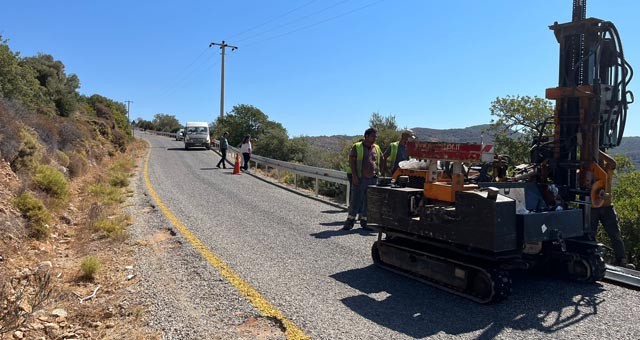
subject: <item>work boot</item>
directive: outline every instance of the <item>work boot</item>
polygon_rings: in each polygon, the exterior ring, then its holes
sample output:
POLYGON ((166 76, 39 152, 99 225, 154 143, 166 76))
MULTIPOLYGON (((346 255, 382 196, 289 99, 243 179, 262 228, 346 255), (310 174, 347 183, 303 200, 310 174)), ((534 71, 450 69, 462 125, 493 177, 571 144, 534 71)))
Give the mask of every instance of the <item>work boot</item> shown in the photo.
POLYGON ((343 230, 350 230, 354 227, 355 221, 355 219, 349 218, 347 218, 342 229, 343 230))
POLYGON ((615 259, 614 265, 625 268, 634 270, 636 269, 635 265, 628 263, 628 262, 626 258, 615 259))
POLYGON ((367 227, 367 220, 365 219, 361 219, 360 222, 360 227, 367 230, 369 230, 371 229, 367 227))

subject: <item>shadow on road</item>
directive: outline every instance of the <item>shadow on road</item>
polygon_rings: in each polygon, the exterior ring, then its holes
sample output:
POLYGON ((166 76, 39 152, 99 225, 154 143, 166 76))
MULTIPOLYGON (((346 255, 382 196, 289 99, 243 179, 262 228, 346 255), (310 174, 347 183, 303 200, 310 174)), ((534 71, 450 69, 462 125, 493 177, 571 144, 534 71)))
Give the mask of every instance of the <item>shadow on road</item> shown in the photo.
POLYGON ((321 213, 326 214, 339 214, 344 213, 347 211, 343 209, 338 209, 340 210, 327 210, 321 211, 321 213))
POLYGON ((481 339, 493 339, 506 329, 523 330, 535 330, 553 337, 553 333, 583 321, 597 313, 598 306, 604 299, 597 296, 604 290, 600 284, 581 284, 554 278, 537 276, 530 273, 514 273, 513 293, 507 300, 491 305, 482 305, 411 279, 385 270, 374 265, 366 267, 334 274, 331 277, 360 291, 362 293, 341 300, 346 306, 364 317, 385 327, 415 338, 422 338, 443 332, 449 336, 481 331, 475 337, 481 339))
POLYGON ((174 147, 170 148, 166 148, 166 150, 171 151, 184 151, 188 152, 197 151, 208 151, 206 148, 196 149, 191 148, 187 150, 184 149, 184 147, 174 147))
POLYGON ((321 231, 321 232, 309 234, 312 236, 319 239, 327 239, 332 237, 341 236, 345 236, 353 234, 357 234, 365 236, 370 235, 378 235, 374 231, 357 227, 357 226, 350 230, 341 230, 341 229, 345 221, 338 221, 340 222, 323 223, 319 223, 324 226, 338 227, 338 229, 321 231))

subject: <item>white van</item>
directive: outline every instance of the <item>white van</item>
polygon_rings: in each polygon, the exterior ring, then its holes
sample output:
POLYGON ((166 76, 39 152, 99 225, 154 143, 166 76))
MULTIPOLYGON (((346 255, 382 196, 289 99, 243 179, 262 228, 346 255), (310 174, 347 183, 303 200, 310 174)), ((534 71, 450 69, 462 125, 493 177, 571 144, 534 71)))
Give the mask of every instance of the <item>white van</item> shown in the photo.
POLYGON ((207 149, 211 149, 209 130, 208 124, 205 122, 187 122, 184 129, 184 146, 186 151, 191 147, 203 147, 207 149))

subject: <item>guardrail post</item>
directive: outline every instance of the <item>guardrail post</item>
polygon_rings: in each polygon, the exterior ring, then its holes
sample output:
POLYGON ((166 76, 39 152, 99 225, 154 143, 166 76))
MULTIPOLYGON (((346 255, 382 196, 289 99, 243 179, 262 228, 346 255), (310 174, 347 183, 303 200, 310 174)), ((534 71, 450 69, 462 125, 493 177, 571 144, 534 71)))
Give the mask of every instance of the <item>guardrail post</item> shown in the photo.
POLYGON ((315 178, 315 195, 318 196, 319 194, 319 179, 317 178, 315 178))
POLYGON ((298 178, 297 173, 294 173, 294 183, 296 190, 298 186, 297 184, 298 180, 297 180, 298 178))

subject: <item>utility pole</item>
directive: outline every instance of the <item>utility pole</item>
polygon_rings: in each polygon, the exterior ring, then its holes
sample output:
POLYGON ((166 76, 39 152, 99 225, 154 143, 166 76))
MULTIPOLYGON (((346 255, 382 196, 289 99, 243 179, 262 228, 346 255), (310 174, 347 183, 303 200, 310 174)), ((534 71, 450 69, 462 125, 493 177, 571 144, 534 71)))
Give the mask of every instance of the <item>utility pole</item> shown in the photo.
POLYGON ((127 113, 128 123, 130 127, 131 131, 131 134, 133 138, 134 133, 132 123, 131 125, 130 114, 130 103, 133 103, 133 101, 128 100, 124 101, 127 103, 127 113))
POLYGON ((215 45, 220 46, 221 52, 221 84, 220 107, 220 118, 222 118, 224 114, 224 86, 225 64, 225 48, 228 47, 233 51, 239 47, 228 45, 224 40, 220 43, 210 43, 209 48, 215 45))

